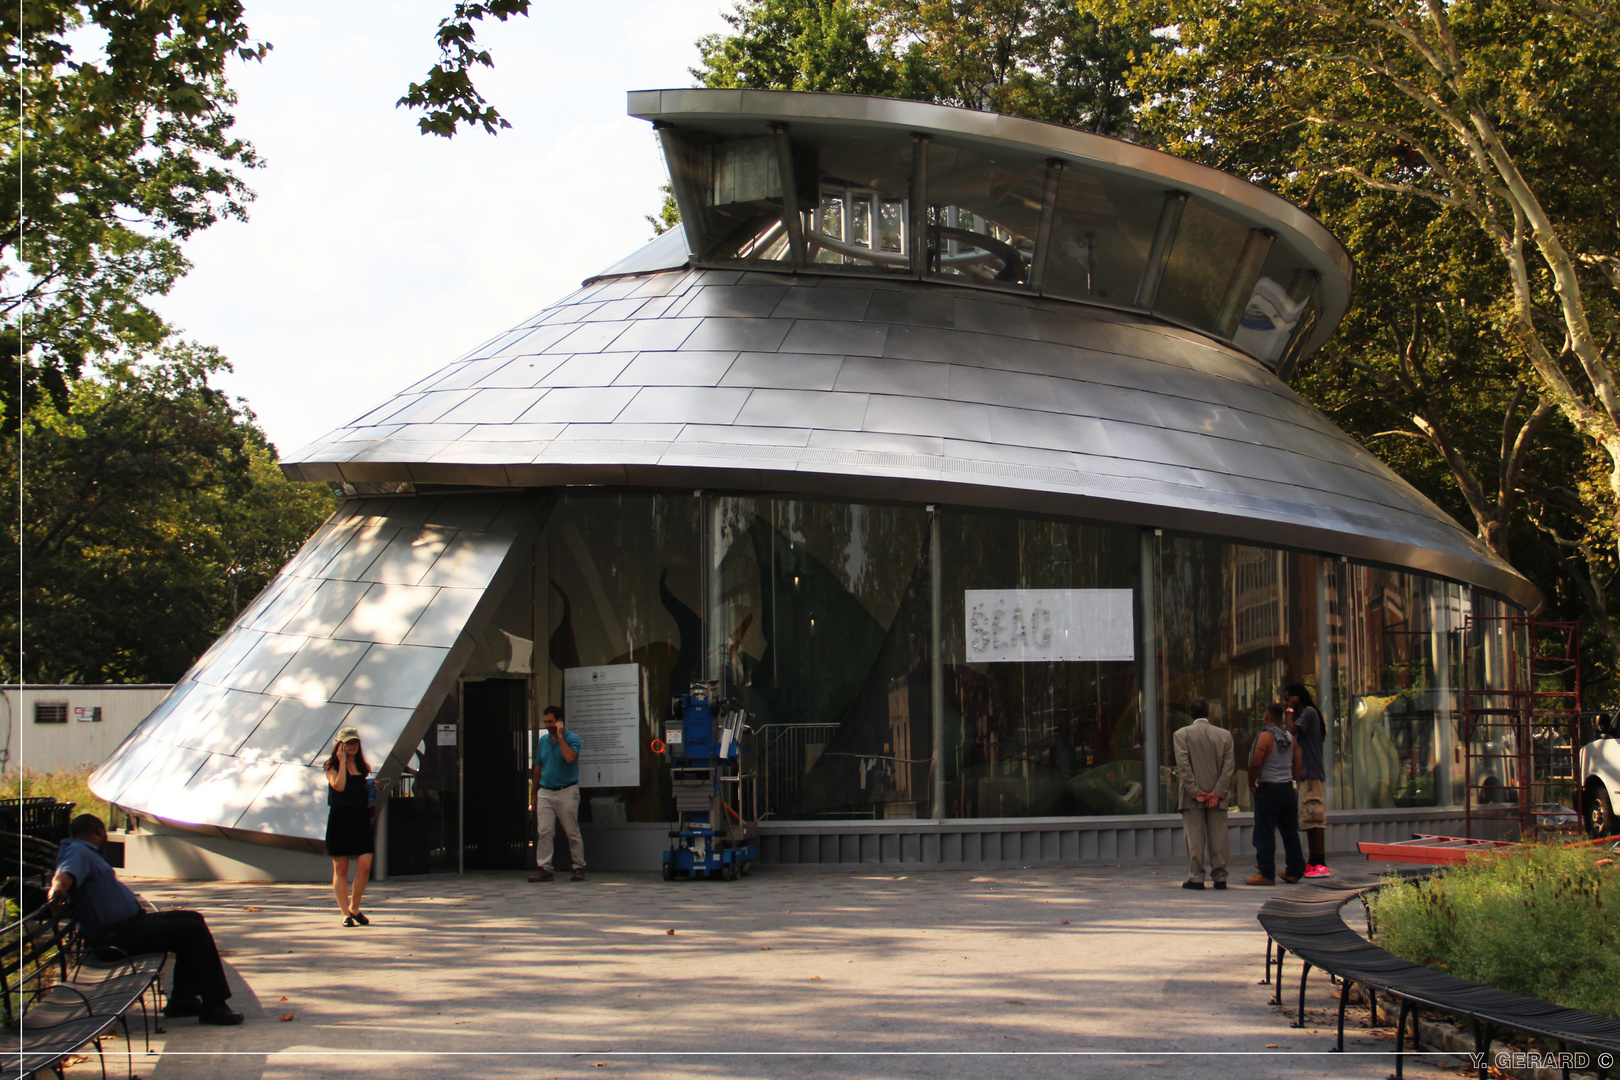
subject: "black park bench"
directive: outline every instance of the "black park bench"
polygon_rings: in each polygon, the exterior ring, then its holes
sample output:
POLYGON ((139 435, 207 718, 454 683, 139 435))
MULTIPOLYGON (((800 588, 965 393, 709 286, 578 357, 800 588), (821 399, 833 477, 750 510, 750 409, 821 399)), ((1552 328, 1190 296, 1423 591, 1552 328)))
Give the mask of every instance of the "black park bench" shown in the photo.
POLYGON ((101 1040, 116 1026, 123 1030, 129 1074, 133 1075, 133 1054, 126 1015, 139 1004, 148 1045, 159 1013, 159 979, 167 954, 112 955, 88 949, 69 905, 53 912, 45 897, 49 879, 55 868, 55 844, 33 838, 0 834, 0 849, 12 853, 3 890, 9 911, 21 913, 0 929, 0 1016, 6 1027, 0 1034, 0 1080, 24 1080, 47 1068, 62 1076, 61 1061, 88 1045, 101 1052, 101 1040))
MULTIPOLYGON (((1295 1027, 1303 1027, 1306 983, 1313 966, 1340 979, 1337 1051, 1343 1051, 1345 1009, 1352 985, 1367 988, 1374 1012, 1379 992, 1399 1003, 1395 1049, 1397 1078, 1403 1076, 1406 1026, 1410 1017, 1413 1049, 1418 1050, 1418 1007, 1457 1016, 1472 1026, 1478 1076, 1485 1080, 1490 1045, 1501 1032, 1510 1031, 1555 1042, 1560 1050, 1579 1049, 1620 1057, 1620 1022, 1466 980, 1402 959, 1373 944, 1343 921, 1342 908, 1352 900, 1362 900, 1386 884, 1372 875, 1344 875, 1328 881, 1318 879, 1266 900, 1256 916, 1267 934, 1266 982, 1276 979, 1275 1005, 1283 1005, 1283 956, 1292 952, 1302 962, 1295 1027)), ((1427 870, 1402 870, 1400 876, 1409 880, 1428 876, 1427 870)), ((1599 1068, 1599 1075, 1610 1076, 1610 1069, 1599 1068)))

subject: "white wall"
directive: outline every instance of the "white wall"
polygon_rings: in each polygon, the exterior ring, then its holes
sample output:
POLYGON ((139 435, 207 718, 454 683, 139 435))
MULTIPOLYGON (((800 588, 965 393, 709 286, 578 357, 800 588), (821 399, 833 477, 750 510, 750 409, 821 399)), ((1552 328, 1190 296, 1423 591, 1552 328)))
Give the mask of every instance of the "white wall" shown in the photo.
POLYGON ((4 735, 5 757, 0 763, 0 774, 9 774, 21 768, 44 772, 86 764, 99 765, 170 691, 167 685, 0 685, 0 735, 4 735), (66 704, 68 721, 64 724, 35 722, 35 704, 66 704), (88 720, 98 706, 102 710, 100 723, 88 720))

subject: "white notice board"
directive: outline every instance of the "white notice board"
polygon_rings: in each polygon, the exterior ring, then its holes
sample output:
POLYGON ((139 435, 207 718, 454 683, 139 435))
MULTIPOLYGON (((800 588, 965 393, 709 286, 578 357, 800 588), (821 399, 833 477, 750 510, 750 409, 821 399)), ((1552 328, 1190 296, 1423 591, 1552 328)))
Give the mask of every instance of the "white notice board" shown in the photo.
POLYGON ((1131 661, 1135 656, 1133 591, 1129 589, 965 590, 967 661, 976 662, 1131 661))
POLYGON ((564 669, 564 714, 566 726, 581 735, 582 745, 579 758, 581 788, 639 786, 641 782, 639 743, 640 699, 640 672, 638 663, 595 667, 564 669))

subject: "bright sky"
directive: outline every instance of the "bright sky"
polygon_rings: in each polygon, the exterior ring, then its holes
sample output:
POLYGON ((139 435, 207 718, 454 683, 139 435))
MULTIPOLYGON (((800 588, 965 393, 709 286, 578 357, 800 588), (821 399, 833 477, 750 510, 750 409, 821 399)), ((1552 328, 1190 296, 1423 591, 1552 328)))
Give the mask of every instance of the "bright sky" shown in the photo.
POLYGON ((262 0, 247 6, 252 33, 275 47, 264 63, 238 66, 231 81, 239 95, 237 134, 253 142, 267 164, 247 177, 258 194, 248 223, 220 223, 187 244, 193 271, 158 308, 188 337, 220 348, 236 367, 219 385, 245 399, 280 452, 288 454, 571 291, 580 280, 624 257, 652 236, 643 215, 659 209, 664 172, 649 125, 624 115, 627 90, 691 85, 698 36, 722 30, 726 0, 537 0, 530 18, 486 25, 479 35, 497 65, 477 79, 481 92, 514 126, 496 137, 466 132, 450 140, 418 134, 415 115, 393 104, 436 58, 433 31, 453 0, 395 0, 387 4, 262 0))

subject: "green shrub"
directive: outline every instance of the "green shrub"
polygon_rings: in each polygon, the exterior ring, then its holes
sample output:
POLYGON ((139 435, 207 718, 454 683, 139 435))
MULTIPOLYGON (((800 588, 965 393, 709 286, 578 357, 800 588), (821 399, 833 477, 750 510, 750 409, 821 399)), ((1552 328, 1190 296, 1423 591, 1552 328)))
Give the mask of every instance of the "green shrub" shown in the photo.
POLYGON ((1372 899, 1377 942, 1395 955, 1477 982, 1620 1020, 1620 876, 1611 855, 1598 849, 1528 845, 1503 854, 1485 857, 1410 885, 1394 879, 1372 899))
POLYGON ((89 774, 94 771, 93 765, 45 772, 37 772, 26 768, 0 776, 0 798, 37 797, 50 797, 75 804, 74 816, 86 813, 94 814, 111 828, 122 827, 123 815, 91 792, 88 783, 89 774))

